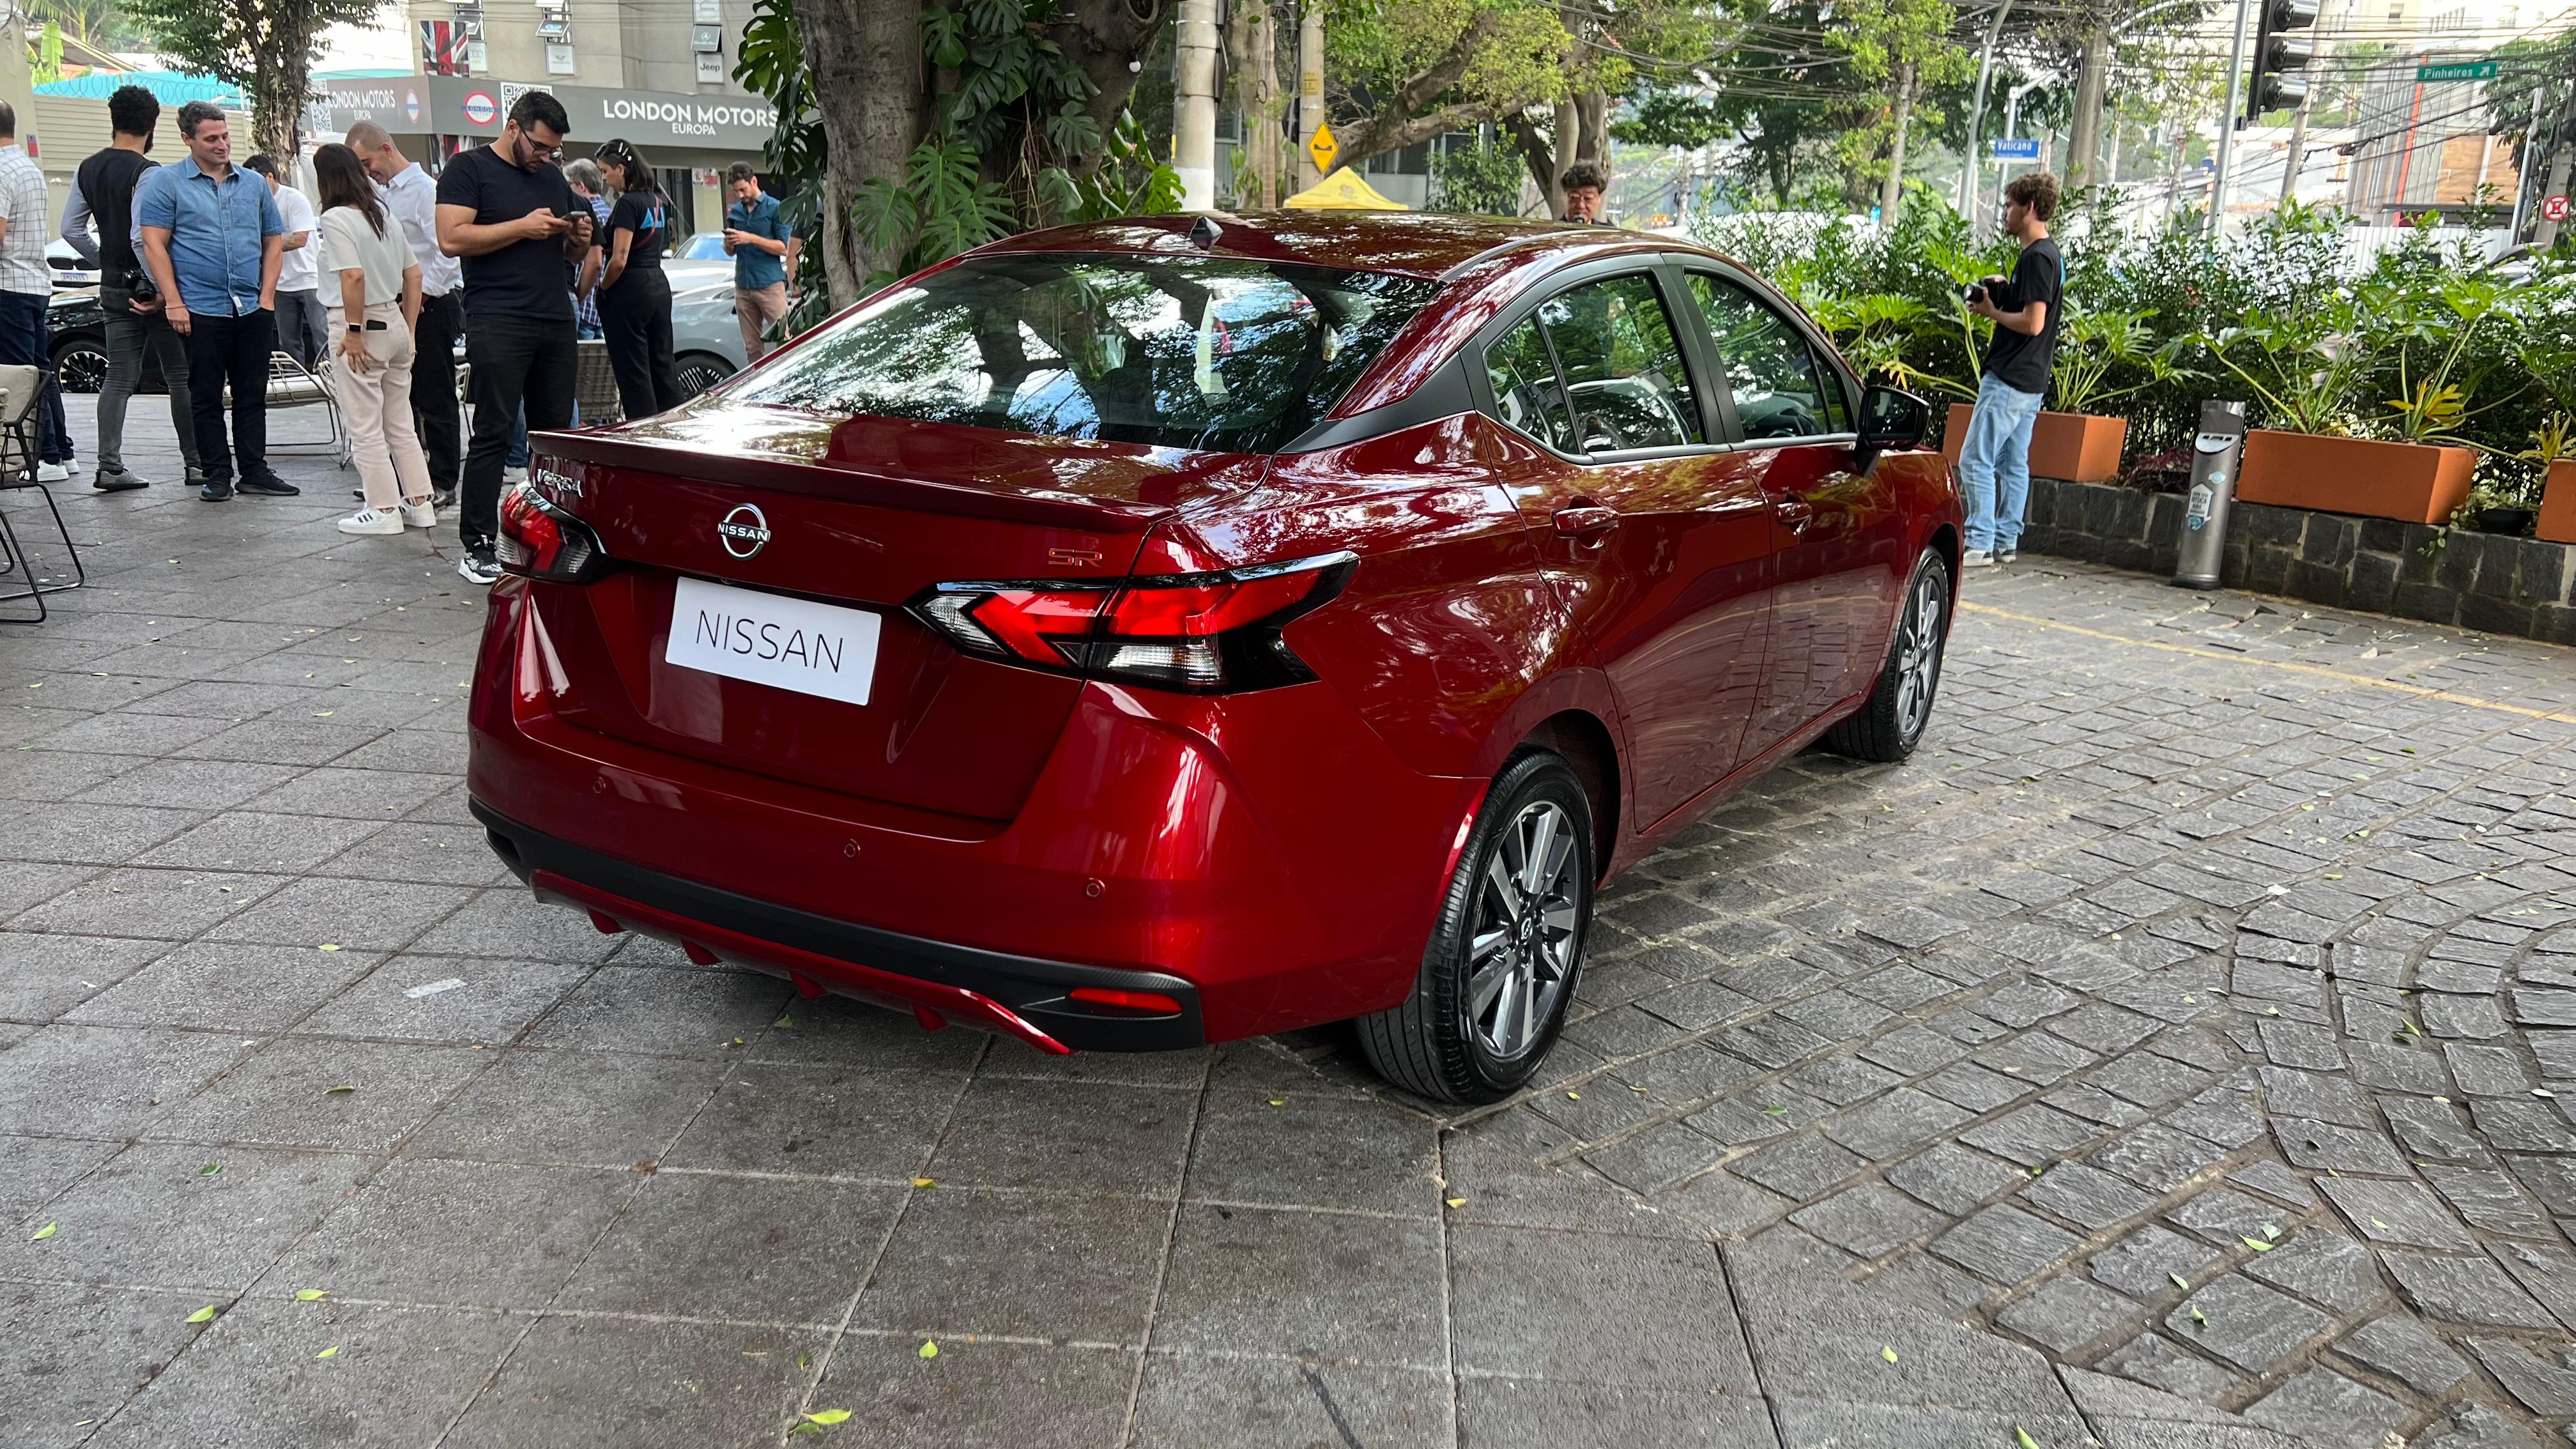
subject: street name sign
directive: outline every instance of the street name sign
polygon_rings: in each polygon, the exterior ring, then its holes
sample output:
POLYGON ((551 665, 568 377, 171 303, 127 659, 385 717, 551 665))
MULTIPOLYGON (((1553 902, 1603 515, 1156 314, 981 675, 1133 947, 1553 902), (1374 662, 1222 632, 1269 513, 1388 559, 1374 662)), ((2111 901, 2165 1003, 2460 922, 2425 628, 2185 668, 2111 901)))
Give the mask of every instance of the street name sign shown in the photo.
POLYGON ((2040 156, 2040 144, 2036 138, 1996 138, 1992 143, 1994 157, 1999 160, 2037 161, 2040 156))
POLYGON ((2475 81, 2494 80, 2499 74, 2499 62, 2491 60, 2421 64, 2415 72, 2418 83, 2475 81))

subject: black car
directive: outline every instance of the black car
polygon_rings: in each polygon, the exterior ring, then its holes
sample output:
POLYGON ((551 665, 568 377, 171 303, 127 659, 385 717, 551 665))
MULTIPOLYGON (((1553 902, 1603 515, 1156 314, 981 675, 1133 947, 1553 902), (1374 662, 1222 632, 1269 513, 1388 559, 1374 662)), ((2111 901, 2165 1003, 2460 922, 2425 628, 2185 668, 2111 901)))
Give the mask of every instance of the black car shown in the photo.
MULTIPOLYGON (((104 318, 97 287, 57 289, 51 296, 48 315, 51 363, 67 393, 96 393, 102 388, 107 372, 107 351, 104 318)), ((141 391, 156 393, 163 391, 157 363, 146 348, 141 391)))

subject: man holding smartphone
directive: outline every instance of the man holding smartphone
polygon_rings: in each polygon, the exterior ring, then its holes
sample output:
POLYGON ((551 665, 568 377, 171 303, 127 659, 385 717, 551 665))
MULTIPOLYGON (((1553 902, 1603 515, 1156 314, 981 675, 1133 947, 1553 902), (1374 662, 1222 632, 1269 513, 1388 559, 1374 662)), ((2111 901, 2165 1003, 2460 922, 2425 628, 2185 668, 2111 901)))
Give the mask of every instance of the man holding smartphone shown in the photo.
POLYGON ((1974 410, 1961 450, 1957 475, 1965 511, 1964 568, 1986 567, 2015 561, 2029 486, 2028 456, 2032 432, 2050 381, 2062 307, 2063 262, 2048 226, 2059 201, 2060 185, 2052 173, 2034 172, 2015 177, 2003 190, 2004 229, 2023 246, 2012 277, 1989 276, 1970 290, 1966 309, 1995 323, 1974 410))

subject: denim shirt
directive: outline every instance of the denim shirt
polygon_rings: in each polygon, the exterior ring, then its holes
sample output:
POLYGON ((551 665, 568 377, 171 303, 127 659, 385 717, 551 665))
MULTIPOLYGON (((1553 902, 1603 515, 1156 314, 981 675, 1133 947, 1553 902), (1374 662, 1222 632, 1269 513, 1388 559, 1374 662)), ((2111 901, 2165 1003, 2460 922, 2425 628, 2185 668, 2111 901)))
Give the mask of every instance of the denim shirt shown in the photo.
POLYGON ((154 168, 145 175, 135 198, 136 226, 170 229, 169 251, 183 306, 193 314, 240 316, 259 310, 265 239, 283 232, 282 216, 264 178, 233 165, 219 182, 190 158, 154 168))

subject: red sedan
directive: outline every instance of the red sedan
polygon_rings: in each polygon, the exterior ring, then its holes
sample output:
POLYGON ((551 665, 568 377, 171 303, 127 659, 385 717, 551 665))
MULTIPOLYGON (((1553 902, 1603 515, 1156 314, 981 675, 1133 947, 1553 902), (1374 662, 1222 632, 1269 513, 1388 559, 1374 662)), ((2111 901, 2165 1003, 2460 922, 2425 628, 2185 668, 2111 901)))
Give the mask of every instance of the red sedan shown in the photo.
POLYGON ((1045 1050, 1178 1048, 1350 1018, 1379 1070, 1424 1097, 1489 1101, 1521 1087, 1549 1050, 1574 992, 1597 886, 1811 741, 1877 761, 1904 758, 1926 727, 1953 601, 1961 512, 1918 398, 1860 383, 1815 325, 1724 257, 1652 235, 1424 215, 1154 217, 1014 236, 898 283, 674 413, 604 431, 541 435, 531 481, 512 490, 472 704, 471 796, 495 848, 543 897, 795 983, 1012 1035, 1045 1050))

